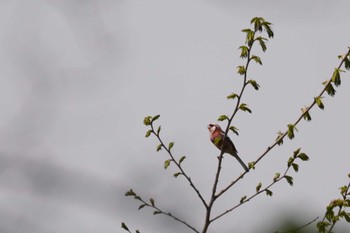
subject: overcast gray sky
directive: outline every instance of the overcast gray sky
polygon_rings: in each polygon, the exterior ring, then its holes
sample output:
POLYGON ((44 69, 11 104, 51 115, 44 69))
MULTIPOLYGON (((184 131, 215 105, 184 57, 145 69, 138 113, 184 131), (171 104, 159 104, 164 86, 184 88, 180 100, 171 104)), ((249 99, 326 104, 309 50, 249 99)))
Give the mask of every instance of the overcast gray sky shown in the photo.
MULTIPOLYGON (((151 210, 136 211, 139 204, 123 195, 130 187, 146 198, 153 197, 162 208, 186 219, 200 229, 204 218, 204 208, 182 178, 175 179, 171 176, 175 170, 164 171, 163 166, 167 154, 155 152, 156 140, 144 138, 146 128, 142 122, 144 116, 159 114, 164 141, 175 141, 174 153, 178 156, 187 155, 183 166, 208 200, 217 163, 218 152, 208 139, 207 124, 215 121, 219 115, 232 113, 233 103, 226 100, 226 96, 240 88, 241 82, 235 68, 242 63, 237 48, 244 43, 244 36, 239 30, 248 27, 251 17, 261 16, 274 24, 275 38, 268 43, 267 53, 255 52, 262 57, 263 67, 252 66, 249 75, 261 85, 261 91, 247 90, 244 100, 253 110, 253 114, 239 113, 233 124, 240 129, 240 136, 230 135, 245 163, 256 159, 275 139, 277 131, 282 130, 299 116, 301 107, 309 104, 322 88, 322 82, 329 78, 338 62, 337 55, 344 53, 350 45, 349 18, 350 1, 346 0, 318 1, 275 1, 179 0, 175 1, 153 0, 144 1, 122 0, 79 1, 75 0, 34 0, 30 1, 2 0, 0 4, 0 110, 0 231, 6 233, 34 232, 39 233, 82 232, 88 233, 101 232, 108 233, 123 232, 119 225, 123 220, 132 228, 147 232, 191 232, 182 225, 163 216, 152 216, 151 210)), ((324 98, 325 110, 314 109, 311 113, 313 120, 309 123, 301 122, 295 141, 286 140, 283 146, 275 149, 231 191, 224 195, 213 212, 218 213, 238 202, 241 196, 252 194, 258 181, 267 184, 277 172, 284 171, 287 158, 299 147, 311 157, 309 162, 300 164, 300 172, 294 176, 295 186, 282 183, 273 188, 274 196, 270 198, 263 195, 214 223, 210 232, 256 232, 267 225, 275 225, 277 217, 302 207, 301 219, 309 220, 322 215, 329 201, 338 197, 339 187, 347 182, 347 175, 350 171, 348 149, 350 126, 349 122, 350 74, 345 72, 342 84, 334 98, 324 98)), ((222 185, 238 176, 242 169, 235 159, 228 157, 224 159, 222 185)))

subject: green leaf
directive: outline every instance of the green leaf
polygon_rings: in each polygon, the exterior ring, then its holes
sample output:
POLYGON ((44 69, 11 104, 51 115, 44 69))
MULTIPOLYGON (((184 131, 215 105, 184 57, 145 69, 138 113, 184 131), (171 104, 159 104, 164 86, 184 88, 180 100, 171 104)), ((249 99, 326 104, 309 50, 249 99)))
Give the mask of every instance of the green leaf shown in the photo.
MULTIPOLYGON (((349 207, 350 207, 350 199, 348 199, 343 202, 347 202, 346 206, 349 207)), ((347 194, 349 197, 350 193, 350 192, 348 192, 347 194)))
POLYGON ((292 124, 288 124, 287 128, 288 127, 287 135, 289 139, 293 139, 295 137, 294 132, 295 129, 297 131, 296 127, 292 124))
POLYGON ((147 126, 151 124, 151 118, 153 117, 149 116, 146 116, 144 119, 143 123, 145 123, 143 124, 147 126))
POLYGON ((254 31, 249 31, 246 35, 246 45, 247 43, 250 48, 252 46, 254 41, 255 33, 254 31))
POLYGON ((292 185, 293 187, 293 177, 289 176, 284 176, 287 181, 291 187, 292 185))
POLYGON ((267 197, 268 196, 272 196, 273 194, 273 192, 267 189, 266 192, 267 197))
POLYGON ((253 60, 258 64, 262 65, 262 61, 261 61, 260 57, 253 55, 251 58, 251 60, 253 60))
POLYGON ((157 121, 155 120, 159 119, 160 115, 157 115, 152 118, 152 122, 157 121))
POLYGON ((262 18, 258 17, 254 17, 251 21, 251 24, 254 24, 254 30, 257 31, 262 32, 263 28, 262 30, 262 18))
POLYGON ((148 130, 145 135, 145 137, 149 137, 151 135, 152 131, 153 130, 148 130))
POLYGON ((321 99, 322 97, 319 96, 314 98, 316 103, 320 109, 324 109, 324 106, 321 99))
POLYGON ((317 226, 319 233, 325 233, 326 231, 326 226, 327 228, 330 224, 329 222, 321 221, 323 222, 319 222, 318 221, 317 226))
POLYGON ((242 32, 247 33, 252 32, 252 30, 248 28, 246 29, 241 30, 242 32))
POLYGON ((303 118, 308 121, 311 121, 311 117, 309 113, 309 108, 307 107, 305 107, 301 109, 303 114, 303 118))
POLYGON ((278 145, 282 145, 283 143, 283 136, 284 134, 280 131, 276 133, 278 134, 278 135, 275 141, 276 141, 278 145))
POLYGON ((248 168, 251 169, 255 169, 255 162, 249 162, 248 164, 248 168))
POLYGON ((305 153, 301 153, 298 155, 298 159, 299 157, 302 161, 306 161, 310 159, 309 158, 305 153))
POLYGON ((187 156, 182 156, 179 160, 179 165, 183 162, 186 157, 187 156))
POLYGON ((333 81, 336 87, 340 85, 341 83, 340 72, 341 71, 337 68, 336 67, 333 73, 332 78, 331 77, 332 83, 333 81))
POLYGON ((340 194, 344 196, 346 194, 347 190, 347 186, 343 186, 339 188, 341 191, 340 193, 342 193, 340 194))
POLYGON ((251 84, 255 90, 259 90, 260 85, 254 80, 249 80, 248 79, 247 84, 251 84))
POLYGON ((218 121, 230 120, 229 119, 227 115, 221 115, 220 117, 219 115, 218 121))
POLYGON ((139 206, 138 210, 139 210, 145 207, 146 205, 147 207, 147 204, 143 204, 139 206))
POLYGON ((158 152, 159 151, 162 149, 162 144, 159 144, 157 147, 156 151, 158 152))
POLYGON ((169 160, 165 160, 164 163, 164 169, 167 169, 170 165, 171 159, 167 159, 169 160))
POLYGON ((150 202, 153 207, 155 206, 155 204, 154 199, 150 198, 150 202))
POLYGON ((326 84, 327 82, 326 86, 327 85, 325 89, 328 95, 332 97, 335 95, 336 91, 331 83, 327 81, 326 84))
POLYGON ((247 196, 243 196, 242 198, 241 196, 240 203, 242 203, 246 200, 247 196))
POLYGON ((344 217, 347 222, 350 223, 350 214, 345 212, 346 211, 342 211, 341 213, 342 217, 344 217))
POLYGON ((267 47, 265 42, 266 40, 266 38, 260 37, 258 37, 257 40, 259 43, 264 53, 267 49, 267 47))
POLYGON ((287 166, 290 167, 291 166, 295 159, 292 157, 290 157, 287 163, 287 166))
POLYGON ((161 211, 155 211, 154 210, 153 215, 161 214, 161 211))
POLYGON ((276 173, 273 179, 274 183, 275 182, 280 178, 280 173, 276 173))
POLYGON ((174 142, 170 142, 168 148, 170 151, 174 145, 174 142))
POLYGON ((230 94, 228 97, 227 95, 227 99, 234 99, 238 97, 239 96, 235 93, 230 94))
POLYGON ((252 111, 248 108, 247 104, 243 103, 241 105, 240 103, 239 109, 243 111, 248 111, 246 112, 252 113, 252 111))
POLYGON ((295 172, 298 172, 299 168, 299 165, 295 163, 292 163, 292 166, 295 172))
POLYGON ((304 119, 308 121, 311 121, 312 119, 309 113, 309 111, 307 112, 305 112, 303 116, 304 119))
POLYGON ((242 58, 246 58, 248 55, 249 48, 246 46, 241 46, 238 48, 242 50, 241 51, 240 57, 242 58))
POLYGON ((259 192, 262 186, 262 185, 261 181, 256 187, 256 192, 259 192))
POLYGON ((125 193, 125 196, 136 196, 136 192, 135 194, 134 191, 131 189, 125 193))
POLYGON ((238 66, 237 69, 238 74, 243 75, 246 73, 246 70, 244 66, 238 66))
POLYGON ((230 126, 229 129, 230 130, 238 136, 239 135, 238 130, 239 129, 234 126, 230 126))
POLYGON ((158 137, 161 130, 161 126, 158 126, 157 133, 158 137))
POLYGON ((350 70, 350 62, 349 58, 346 57, 344 60, 344 65, 346 70, 350 70))
POLYGON ((293 152, 293 157, 296 158, 299 153, 301 149, 302 148, 299 148, 293 152))
POLYGON ((264 23, 263 24, 263 25, 265 29, 265 30, 267 33, 269 38, 273 38, 274 36, 274 34, 270 26, 268 26, 272 23, 266 22, 264 23))
POLYGON ((332 221, 334 217, 334 210, 333 212, 332 208, 327 208, 327 210, 325 216, 326 217, 328 221, 332 221))
POLYGON ((178 172, 173 175, 175 178, 176 178, 183 173, 179 172, 178 172))
POLYGON ((127 226, 124 222, 122 222, 121 227, 121 228, 125 229, 125 230, 130 232, 127 226))
POLYGON ((138 230, 136 230, 135 233, 140 233, 140 231, 138 230))

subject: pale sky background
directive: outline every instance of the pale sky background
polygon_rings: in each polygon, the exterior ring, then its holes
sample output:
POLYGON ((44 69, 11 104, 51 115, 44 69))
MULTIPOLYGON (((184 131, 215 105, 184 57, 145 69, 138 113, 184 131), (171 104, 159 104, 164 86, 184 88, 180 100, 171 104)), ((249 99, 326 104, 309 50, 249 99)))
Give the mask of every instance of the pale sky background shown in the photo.
MULTIPOLYGON (((209 198, 217 162, 218 152, 208 139, 207 124, 215 121, 220 114, 230 114, 235 103, 225 100, 228 94, 239 89, 242 83, 234 68, 242 63, 237 48, 244 43, 244 36, 239 30, 248 27, 251 17, 260 16, 273 23, 275 38, 269 42, 266 54, 256 51, 261 56, 264 66, 251 66, 250 76, 261 85, 261 91, 247 90, 243 101, 251 107, 253 114, 239 113, 233 124, 240 129, 240 136, 230 135, 245 163, 256 159, 275 139, 277 131, 283 130, 299 116, 301 107, 310 103, 322 88, 322 82, 329 78, 338 62, 337 55, 345 53, 350 43, 349 20, 350 1, 291 1, 283 0, 275 1, 179 0, 175 1, 157 0, 140 1, 128 0, 92 0, 88 1, 68 0, 34 0, 30 1, 2 0, 0 4, 0 110, 0 233, 59 233, 63 232, 106 233, 125 232, 119 227, 122 221, 142 232, 192 232, 182 225, 163 216, 153 216, 149 209, 137 210, 139 203, 123 195, 130 187, 145 198, 153 197, 161 208, 186 219, 200 230, 204 217, 204 208, 183 178, 173 179, 174 168, 164 171, 163 164, 167 154, 155 152, 156 140, 143 137, 147 129, 142 122, 144 116, 159 114, 164 141, 175 141, 174 153, 178 156, 187 155, 183 166, 205 197, 209 198)), ((218 213, 236 204, 243 195, 253 194, 257 183, 268 184, 276 172, 283 172, 289 156, 299 147, 310 156, 310 162, 300 163, 300 172, 294 175, 295 186, 290 187, 285 181, 272 188, 273 198, 262 195, 212 224, 210 232, 256 232, 269 226, 278 231, 278 216, 296 211, 304 222, 323 215, 327 204, 339 196, 338 188, 348 182, 347 175, 350 171, 350 160, 348 152, 350 126, 349 121, 350 73, 345 73, 335 98, 325 97, 325 111, 315 108, 311 113, 313 120, 309 123, 301 122, 295 141, 285 140, 284 146, 276 148, 251 172, 218 202, 213 213, 218 213)), ((228 157, 224 159, 222 185, 237 177, 242 169, 235 159, 228 157)))

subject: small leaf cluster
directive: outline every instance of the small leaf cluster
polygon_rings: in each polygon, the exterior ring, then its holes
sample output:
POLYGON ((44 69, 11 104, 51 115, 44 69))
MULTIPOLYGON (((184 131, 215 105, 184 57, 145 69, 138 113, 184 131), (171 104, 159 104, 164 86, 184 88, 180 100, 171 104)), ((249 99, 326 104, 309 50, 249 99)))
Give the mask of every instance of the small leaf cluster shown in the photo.
MULTIPOLYGON (((350 70, 350 58, 349 51, 345 56, 339 55, 338 58, 343 60, 341 62, 341 63, 338 67, 334 69, 331 79, 326 81, 322 83, 325 87, 325 90, 329 96, 333 97, 335 95, 336 91, 334 87, 339 87, 341 84, 341 73, 346 71, 341 69, 341 67, 344 63, 344 67, 346 70, 350 70)), ((315 101, 319 108, 324 109, 324 105, 322 102, 321 98, 319 98, 315 97, 315 101)))
POLYGON ((138 210, 140 210, 145 207, 151 207, 157 210, 152 213, 155 215, 161 213, 161 211, 155 206, 155 202, 153 198, 151 198, 150 197, 149 202, 144 201, 141 197, 136 194, 131 188, 130 190, 125 193, 125 197, 126 196, 134 197, 134 199, 138 200, 143 203, 138 207, 138 210))
MULTIPOLYGON (((246 39, 245 43, 251 48, 255 41, 259 42, 264 52, 266 50, 266 46, 265 42, 267 39, 263 37, 256 37, 256 35, 254 35, 258 32, 261 33, 265 30, 269 38, 273 38, 274 34, 271 28, 272 24, 261 17, 255 17, 249 22, 253 25, 253 29, 247 28, 248 29, 243 29, 242 32, 246 33, 246 39)), ((244 51, 245 48, 242 49, 241 57, 247 57, 246 53, 244 51)))
MULTIPOLYGON (((318 222, 317 225, 318 232, 321 233, 331 232, 337 222, 344 218, 346 222, 350 223, 350 181, 349 184, 343 186, 339 188, 340 192, 341 198, 336 199, 331 201, 329 205, 327 206, 325 215, 322 221, 318 222)), ((348 174, 349 179, 350 178, 350 174, 348 174)))
POLYGON ((293 152, 293 156, 289 158, 288 163, 287 161, 287 166, 290 167, 292 167, 295 172, 298 172, 299 168, 299 166, 296 162, 295 164, 295 160, 299 159, 303 161, 308 161, 309 159, 309 158, 305 153, 301 152, 300 153, 301 148, 299 148, 293 152))
MULTIPOLYGON (((163 142, 160 137, 161 128, 160 124, 155 131, 154 122, 160 118, 160 115, 156 115, 154 116, 147 116, 145 117, 143 122, 146 126, 150 126, 151 128, 150 129, 146 131, 145 137, 149 137, 151 134, 155 135, 158 140, 161 143, 157 145, 156 150, 157 152, 161 150, 163 148, 167 151, 170 156, 170 159, 165 160, 164 163, 164 169, 166 169, 170 166, 172 162, 175 163, 180 169, 181 163, 185 160, 186 156, 182 156, 178 161, 176 161, 171 152, 171 151, 175 144, 174 142, 170 142, 167 147, 163 142)), ((180 172, 177 172, 173 175, 175 178, 184 173, 180 170, 180 172)))
MULTIPOLYGON (((287 166, 287 172, 288 170, 288 169, 293 168, 294 171, 297 172, 299 171, 299 163, 298 165, 295 161, 298 159, 300 159, 302 161, 308 161, 309 159, 309 158, 305 153, 301 152, 300 153, 301 148, 299 148, 293 152, 293 156, 292 156, 288 159, 287 166)), ((285 178, 289 185, 293 186, 294 182, 293 181, 293 177, 288 175, 287 176, 285 172, 283 178, 285 178)), ((277 177, 278 180, 280 178, 278 177, 277 177)), ((276 177, 274 178, 275 179, 277 178, 276 177)))
MULTIPOLYGON (((261 17, 256 17, 251 20, 251 25, 253 25, 253 28, 247 28, 242 30, 243 33, 245 33, 245 45, 240 46, 239 48, 241 53, 240 52, 240 57, 245 59, 246 57, 250 63, 251 59, 252 60, 256 62, 258 64, 262 65, 262 61, 261 61, 260 57, 259 57, 255 55, 251 55, 251 50, 255 42, 258 42, 263 52, 265 52, 267 48, 266 43, 268 40, 267 38, 260 35, 264 30, 267 34, 268 38, 273 38, 274 34, 271 28, 272 24, 261 17)), ((238 73, 242 75, 246 73, 247 67, 242 66, 238 66, 238 73)))
MULTIPOLYGON (((227 120, 230 124, 234 116, 239 109, 244 112, 253 113, 246 103, 241 103, 241 99, 246 86, 252 86, 255 90, 259 90, 260 86, 256 80, 251 79, 247 81, 247 73, 250 62, 253 61, 258 64, 262 66, 262 61, 260 57, 256 55, 251 54, 254 43, 258 42, 262 50, 265 52, 267 48, 266 46, 267 38, 260 36, 263 32, 267 33, 268 38, 273 38, 274 34, 271 28, 272 24, 261 17, 254 17, 251 21, 252 28, 247 28, 242 30, 246 37, 245 44, 239 47, 240 51, 240 57, 246 60, 246 64, 237 66, 237 73, 244 77, 243 86, 240 93, 232 93, 226 97, 228 98, 226 99, 233 100, 237 99, 237 103, 236 108, 232 116, 222 115, 218 117, 218 121, 223 121, 227 120)), ((228 128, 234 133, 238 135, 237 128, 232 128, 228 128)))

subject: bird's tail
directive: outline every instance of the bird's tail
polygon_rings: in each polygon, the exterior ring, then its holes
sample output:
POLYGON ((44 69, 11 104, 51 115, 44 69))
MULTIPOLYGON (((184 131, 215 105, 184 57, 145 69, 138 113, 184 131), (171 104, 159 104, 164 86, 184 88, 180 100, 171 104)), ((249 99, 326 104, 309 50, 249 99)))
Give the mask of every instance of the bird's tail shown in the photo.
POLYGON ((238 155, 234 155, 234 156, 239 162, 246 172, 250 171, 249 170, 249 169, 246 165, 241 159, 238 155))

